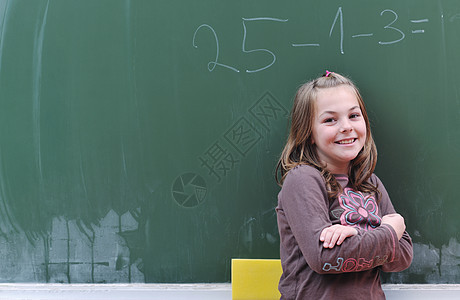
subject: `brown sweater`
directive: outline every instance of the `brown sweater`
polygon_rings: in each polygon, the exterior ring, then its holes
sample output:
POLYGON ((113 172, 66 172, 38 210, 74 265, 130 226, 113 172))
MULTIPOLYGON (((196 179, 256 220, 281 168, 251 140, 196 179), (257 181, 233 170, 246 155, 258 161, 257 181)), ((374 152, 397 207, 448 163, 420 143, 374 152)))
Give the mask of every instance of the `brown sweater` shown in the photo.
POLYGON ((336 179, 345 190, 330 204, 328 199, 324 180, 319 171, 312 167, 303 165, 289 171, 279 194, 277 211, 278 225, 281 239, 280 254, 283 270, 279 285, 281 299, 344 299, 385 299, 380 280, 380 270, 387 272, 399 272, 409 267, 413 257, 411 240, 406 231, 399 241, 393 228, 389 225, 381 225, 381 216, 396 213, 387 192, 378 177, 373 174, 369 180, 382 192, 378 206, 374 196, 364 195, 347 187, 348 179, 345 175, 336 175, 336 179), (347 238, 342 244, 331 249, 323 247, 319 239, 322 230, 334 224, 339 224, 353 226, 358 229, 358 235, 347 238))

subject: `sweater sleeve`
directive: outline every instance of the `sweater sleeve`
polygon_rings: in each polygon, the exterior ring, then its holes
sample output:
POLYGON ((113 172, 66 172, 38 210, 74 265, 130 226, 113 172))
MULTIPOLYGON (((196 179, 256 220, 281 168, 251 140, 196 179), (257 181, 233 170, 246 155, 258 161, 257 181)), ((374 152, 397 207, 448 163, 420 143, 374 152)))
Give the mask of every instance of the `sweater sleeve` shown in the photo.
POLYGON ((279 196, 278 214, 282 214, 281 218, 285 219, 287 224, 280 229, 281 241, 286 248, 292 248, 292 243, 297 244, 308 265, 317 273, 328 274, 363 271, 394 261, 400 249, 396 234, 392 227, 388 225, 380 226, 371 231, 359 230, 357 235, 346 239, 342 244, 331 249, 323 247, 319 239, 321 231, 325 228, 332 225, 329 215, 329 205, 324 181, 318 170, 308 166, 300 166, 289 171, 279 196))
MULTIPOLYGON (((387 272, 399 272, 404 270, 408 268, 411 264, 413 257, 413 247, 411 238, 406 230, 402 237, 398 242, 396 249, 395 257, 393 261, 386 263, 382 265, 382 271, 387 272)), ((373 175, 371 179, 373 183, 377 185, 381 193, 380 206, 381 208, 382 216, 390 214, 396 213, 389 196, 383 184, 377 176, 373 175)))

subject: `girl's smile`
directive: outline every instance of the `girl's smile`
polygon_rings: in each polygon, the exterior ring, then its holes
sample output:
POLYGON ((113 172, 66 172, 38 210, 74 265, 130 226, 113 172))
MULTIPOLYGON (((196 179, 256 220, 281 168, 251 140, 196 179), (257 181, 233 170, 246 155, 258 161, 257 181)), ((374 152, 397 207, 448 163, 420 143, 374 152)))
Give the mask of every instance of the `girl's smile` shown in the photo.
POLYGON ((312 140, 317 152, 319 158, 326 165, 326 169, 335 174, 347 174, 350 161, 356 157, 363 147, 366 139, 366 125, 355 92, 351 87, 345 85, 341 85, 336 87, 323 89, 319 91, 316 99, 316 111, 313 126, 312 140))
POLYGON ((340 144, 345 145, 351 144, 357 140, 355 139, 349 139, 345 140, 337 141, 336 143, 340 144))

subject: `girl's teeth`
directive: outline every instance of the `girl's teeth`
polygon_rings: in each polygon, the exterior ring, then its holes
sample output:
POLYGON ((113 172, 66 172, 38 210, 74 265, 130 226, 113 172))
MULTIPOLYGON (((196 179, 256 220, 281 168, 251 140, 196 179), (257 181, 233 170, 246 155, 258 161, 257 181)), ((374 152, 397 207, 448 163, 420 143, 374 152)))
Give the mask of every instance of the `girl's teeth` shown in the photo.
POLYGON ((339 144, 349 144, 353 142, 354 140, 355 139, 351 139, 347 140, 339 141, 339 144))

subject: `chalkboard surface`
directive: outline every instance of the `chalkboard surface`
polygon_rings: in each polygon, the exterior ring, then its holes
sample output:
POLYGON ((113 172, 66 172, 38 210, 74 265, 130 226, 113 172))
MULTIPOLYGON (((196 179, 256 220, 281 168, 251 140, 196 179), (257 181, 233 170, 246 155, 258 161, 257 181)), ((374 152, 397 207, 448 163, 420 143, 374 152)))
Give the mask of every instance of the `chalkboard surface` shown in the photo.
POLYGON ((460 203, 456 195, 460 164, 460 3, 456 0, 243 1, 115 0, 0 0, 0 256, 0 282, 229 282, 231 258, 279 258, 279 240, 274 209, 279 189, 273 178, 274 168, 286 137, 289 112, 296 87, 328 69, 348 75, 359 85, 367 105, 380 155, 376 172, 383 181, 397 210, 404 215, 414 242, 415 259, 409 271, 385 276, 386 282, 421 283, 458 283, 460 279, 460 203))

